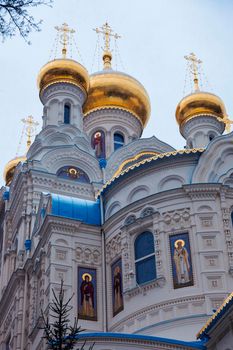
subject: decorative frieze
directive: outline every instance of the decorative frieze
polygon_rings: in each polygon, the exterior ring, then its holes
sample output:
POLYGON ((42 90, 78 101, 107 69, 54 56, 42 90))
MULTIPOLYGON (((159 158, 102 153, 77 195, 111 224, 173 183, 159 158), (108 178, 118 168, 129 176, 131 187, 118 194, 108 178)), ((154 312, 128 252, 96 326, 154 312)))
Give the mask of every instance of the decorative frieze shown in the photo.
POLYGON ((120 232, 110 240, 106 245, 106 261, 109 263, 113 260, 119 255, 120 255, 121 251, 121 232, 120 232))
POLYGON ((82 246, 77 246, 76 249, 76 261, 80 263, 86 263, 92 265, 100 265, 101 263, 101 253, 99 249, 100 248, 88 246, 90 247, 82 246))
POLYGON ((176 229, 182 229, 190 227, 190 209, 188 208, 183 208, 185 209, 180 209, 172 211, 170 211, 162 213, 162 218, 164 226, 164 230, 166 231, 170 231, 176 229))

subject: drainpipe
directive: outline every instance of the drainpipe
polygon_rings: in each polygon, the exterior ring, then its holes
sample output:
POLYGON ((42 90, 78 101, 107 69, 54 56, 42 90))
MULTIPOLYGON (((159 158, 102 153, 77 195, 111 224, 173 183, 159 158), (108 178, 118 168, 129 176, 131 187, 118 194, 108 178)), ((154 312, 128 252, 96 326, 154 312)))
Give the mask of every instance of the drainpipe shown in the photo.
POLYGON ((100 203, 101 223, 101 234, 102 254, 102 263, 103 289, 102 287, 103 293, 102 297, 103 309, 103 328, 104 332, 108 332, 107 305, 107 287, 106 268, 106 253, 105 244, 106 240, 105 237, 105 233, 102 227, 104 223, 104 214, 103 199, 101 193, 100 196, 100 203))

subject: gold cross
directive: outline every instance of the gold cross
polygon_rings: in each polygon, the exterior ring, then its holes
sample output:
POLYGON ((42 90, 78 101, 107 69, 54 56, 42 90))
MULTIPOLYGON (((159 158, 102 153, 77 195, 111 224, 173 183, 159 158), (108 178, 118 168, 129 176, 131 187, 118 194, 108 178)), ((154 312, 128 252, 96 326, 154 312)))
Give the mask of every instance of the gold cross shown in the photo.
POLYGON ((27 118, 22 119, 22 121, 26 126, 27 143, 27 148, 28 150, 31 144, 31 139, 35 131, 37 125, 39 125, 39 124, 36 120, 35 122, 32 116, 28 116, 27 118))
POLYGON ((113 37, 116 39, 120 38, 122 37, 117 34, 118 33, 114 33, 112 29, 108 23, 106 22, 102 27, 94 29, 93 29, 98 35, 99 33, 103 34, 104 42, 104 50, 105 52, 109 52, 110 50, 110 38, 113 37))
POLYGON ((67 46, 70 40, 70 34, 76 33, 75 32, 75 30, 70 28, 69 28, 68 24, 64 23, 63 23, 61 27, 57 26, 55 28, 57 31, 61 33, 60 38, 61 41, 60 42, 62 45, 63 46, 62 51, 62 55, 64 59, 66 58, 67 50, 67 46))
POLYGON ((231 131, 231 124, 233 124, 233 121, 229 119, 229 118, 226 114, 223 118, 219 117, 217 117, 217 121, 218 119, 219 121, 224 123, 225 124, 225 128, 228 133, 232 132, 231 131))
POLYGON ((198 65, 202 63, 202 61, 196 57, 197 56, 193 53, 189 53, 191 54, 183 57, 189 62, 189 65, 190 71, 193 75, 194 87, 195 92, 199 91, 198 76, 199 72, 198 65))

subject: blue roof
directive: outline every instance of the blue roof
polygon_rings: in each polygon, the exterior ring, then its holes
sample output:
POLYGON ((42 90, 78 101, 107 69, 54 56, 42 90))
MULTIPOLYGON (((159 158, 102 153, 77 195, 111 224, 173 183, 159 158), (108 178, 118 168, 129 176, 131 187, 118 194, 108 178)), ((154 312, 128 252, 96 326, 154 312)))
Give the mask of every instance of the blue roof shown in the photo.
POLYGON ((197 339, 205 340, 209 338, 208 334, 213 328, 221 319, 233 306, 233 291, 225 300, 223 303, 217 310, 209 319, 207 322, 202 328, 197 335, 197 339))
POLYGON ((146 335, 136 334, 111 333, 107 332, 90 333, 89 332, 87 333, 83 333, 78 335, 78 339, 82 340, 86 340, 90 339, 90 340, 98 338, 99 339, 114 339, 138 341, 157 342, 166 344, 170 344, 179 345, 185 348, 205 350, 206 348, 204 344, 200 341, 184 341, 159 337, 146 335))
POLYGON ((54 215, 68 218, 78 220, 88 224, 101 226, 100 204, 99 200, 93 201, 82 199, 55 194, 51 194, 51 205, 50 214, 54 215))

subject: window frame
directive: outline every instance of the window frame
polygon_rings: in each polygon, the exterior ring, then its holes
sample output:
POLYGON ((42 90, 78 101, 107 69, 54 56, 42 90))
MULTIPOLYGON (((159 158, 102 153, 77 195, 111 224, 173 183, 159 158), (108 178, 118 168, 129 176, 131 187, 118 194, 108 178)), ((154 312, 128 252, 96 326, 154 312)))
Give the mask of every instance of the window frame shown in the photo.
POLYGON ((125 144, 125 136, 122 132, 116 131, 113 134, 113 145, 114 151, 115 151, 124 146, 125 144), (115 141, 115 136, 118 135, 123 138, 121 139, 123 140, 122 142, 118 141, 115 141), (117 145, 117 148, 114 146, 117 145))
POLYGON ((64 104, 63 113, 63 123, 67 125, 69 125, 71 122, 71 104, 69 102, 65 102, 64 104), (66 108, 67 106, 69 111, 68 114, 68 123, 66 120, 67 116, 66 115, 66 108))
POLYGON ((149 283, 153 281, 157 278, 156 259, 156 255, 154 238, 153 233, 150 231, 144 231, 139 234, 136 237, 134 241, 134 255, 135 273, 135 280, 137 285, 141 285, 149 283), (136 259, 136 243, 139 237, 145 233, 149 233, 152 237, 153 243, 153 252, 136 259), (154 256, 153 262, 154 264, 154 278, 146 280, 147 281, 140 282, 140 276, 138 276, 137 270, 137 266, 139 262, 146 261, 154 256))

